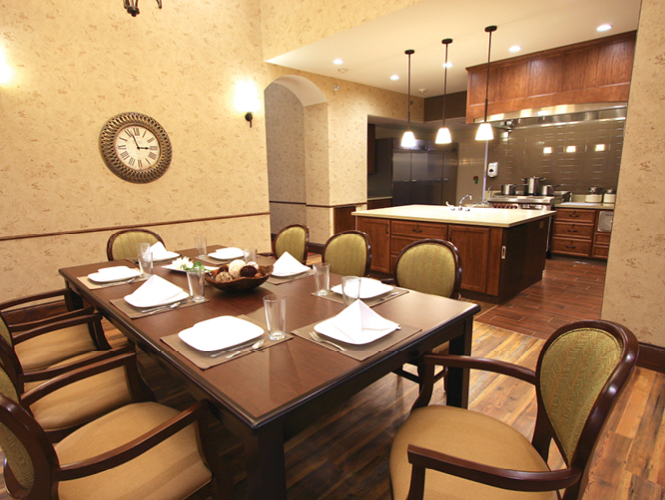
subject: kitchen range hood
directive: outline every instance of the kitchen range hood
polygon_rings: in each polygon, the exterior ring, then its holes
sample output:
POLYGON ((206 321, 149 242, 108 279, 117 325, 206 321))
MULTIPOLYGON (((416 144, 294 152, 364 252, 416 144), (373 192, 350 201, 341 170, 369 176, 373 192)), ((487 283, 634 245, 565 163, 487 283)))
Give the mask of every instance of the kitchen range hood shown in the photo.
MULTIPOLYGON (((567 105, 559 105, 550 107, 524 110, 501 114, 490 115, 487 121, 497 128, 508 130, 519 128, 538 127, 563 125, 588 121, 611 121, 626 120, 627 103, 623 102, 615 103, 602 103, 567 105)), ((476 118, 475 123, 484 120, 476 118)))

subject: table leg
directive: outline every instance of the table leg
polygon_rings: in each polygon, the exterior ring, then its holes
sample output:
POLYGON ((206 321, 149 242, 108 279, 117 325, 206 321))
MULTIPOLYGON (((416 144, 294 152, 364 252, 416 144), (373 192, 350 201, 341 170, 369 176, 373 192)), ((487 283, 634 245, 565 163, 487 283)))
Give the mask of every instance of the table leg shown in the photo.
MULTIPOLYGON (((467 369, 450 367, 446 380, 447 405, 468 408, 469 378, 469 370, 467 369)), ((473 324, 472 319, 465 322, 463 326, 464 330, 464 334, 455 338, 450 341, 449 346, 450 354, 459 355, 471 355, 473 324)))
POLYGON ((247 464, 247 475, 249 498, 253 500, 287 500, 286 488, 284 446, 283 439, 283 431, 281 425, 273 425, 268 429, 262 429, 259 434, 246 435, 244 439, 247 464))

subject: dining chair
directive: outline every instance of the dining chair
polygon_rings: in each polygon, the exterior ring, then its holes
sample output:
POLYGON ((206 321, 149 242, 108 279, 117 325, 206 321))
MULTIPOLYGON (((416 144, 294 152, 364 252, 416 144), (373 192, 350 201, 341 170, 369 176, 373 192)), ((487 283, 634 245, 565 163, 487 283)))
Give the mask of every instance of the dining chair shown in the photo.
POLYGON ((230 498, 231 484, 228 471, 220 466, 220 462, 207 434, 208 404, 203 400, 181 412, 164 405, 150 401, 125 405, 84 425, 54 445, 49 441, 42 427, 20 404, 4 395, 0 395, 0 447, 5 456, 4 475, 7 490, 11 497, 32 500, 179 500, 199 495, 202 489, 209 488, 214 498, 230 498))
POLYGON ((20 404, 38 422, 52 442, 57 442, 82 425, 95 419, 117 408, 137 401, 154 400, 153 394, 140 377, 136 363, 136 354, 130 346, 114 351, 115 356, 102 359, 90 358, 74 369, 65 364, 58 364, 47 369, 30 372, 23 372, 15 355, 4 341, 0 341, 0 393, 20 404), (84 370, 86 374, 85 378, 79 378, 78 374, 84 370))
POLYGON ((42 320, 9 326, 0 312, 0 340, 8 345, 15 353, 21 364, 23 370, 35 370, 45 368, 64 361, 81 359, 92 356, 101 352, 110 352, 111 347, 106 338, 101 322, 102 316, 98 314, 93 315, 91 308, 65 314, 49 320, 42 320), (28 325, 33 328, 23 329, 28 325))
POLYGON ((350 230, 335 234, 328 239, 324 248, 321 261, 330 263, 330 272, 346 276, 369 276, 372 256, 370 240, 367 234, 361 231, 354 230, 350 230))
POLYGON ((71 289, 66 288, 40 293, 0 302, 0 314, 8 326, 17 331, 30 329, 55 320, 65 319, 81 313, 82 306, 77 302, 78 298, 71 289))
MULTIPOLYGON (((462 278, 462 267, 459 253, 454 244, 448 241, 436 239, 423 239, 411 243, 401 250, 396 261, 393 282, 396 286, 422 292, 459 300, 461 296, 459 292, 462 278)), ((395 373, 415 382, 422 383, 422 373, 416 375, 399 367, 395 373)), ((434 348, 433 352, 448 354, 448 342, 434 348)), ((435 381, 445 376, 447 372, 445 367, 436 375, 435 381)), ((423 365, 418 365, 420 373, 423 365)))
POLYGON ((637 339, 626 327, 607 321, 589 320, 575 322, 558 329, 545 343, 539 356, 535 371, 502 361, 461 356, 426 355, 424 360, 427 367, 424 386, 406 421, 396 434, 390 454, 390 476, 394 500, 436 498, 512 500, 517 499, 558 499, 558 490, 564 490, 563 500, 578 499, 595 447, 607 417, 635 366, 639 349, 637 339), (432 394, 434 365, 486 370, 520 379, 535 386, 537 401, 535 428, 531 441, 510 425, 485 414, 461 408, 428 404, 432 394), (552 439, 567 465, 564 469, 550 470, 547 462, 552 439))
POLYGON ((164 243, 163 239, 158 234, 146 229, 125 229, 117 232, 111 235, 107 244, 107 256, 109 261, 131 258, 137 258, 137 248, 139 243, 146 242, 152 245, 158 242, 164 243))
POLYGON ((279 231, 272 243, 274 257, 278 259, 283 253, 287 252, 303 264, 306 264, 308 251, 309 239, 309 228, 300 224, 294 224, 285 227, 279 231))

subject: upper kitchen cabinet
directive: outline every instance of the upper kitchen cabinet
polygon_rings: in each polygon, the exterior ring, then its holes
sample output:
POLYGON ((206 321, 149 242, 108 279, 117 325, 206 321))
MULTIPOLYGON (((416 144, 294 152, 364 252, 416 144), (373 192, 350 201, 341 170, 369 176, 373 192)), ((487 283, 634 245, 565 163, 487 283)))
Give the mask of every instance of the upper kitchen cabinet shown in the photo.
MULTIPOLYGON (((636 31, 613 36, 491 63, 488 113, 491 115, 552 106, 590 103, 627 102, 635 48, 636 31)), ((485 94, 487 75, 487 64, 468 68, 467 104, 466 121, 470 123, 484 116, 485 94)))

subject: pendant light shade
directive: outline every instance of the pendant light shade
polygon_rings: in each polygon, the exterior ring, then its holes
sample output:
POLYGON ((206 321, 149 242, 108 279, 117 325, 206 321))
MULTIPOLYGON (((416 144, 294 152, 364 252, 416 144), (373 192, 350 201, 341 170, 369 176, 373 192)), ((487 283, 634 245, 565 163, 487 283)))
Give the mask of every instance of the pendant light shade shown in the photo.
POLYGON ((448 38, 441 41, 446 47, 445 52, 444 75, 444 89, 443 100, 442 123, 442 127, 438 130, 435 142, 437 144, 450 144, 452 141, 450 130, 446 126, 446 104, 447 82, 448 58, 448 51, 449 45, 454 40, 448 38))
POLYGON ((405 53, 408 57, 408 81, 407 100, 408 118, 407 127, 407 131, 403 135, 401 142, 401 147, 406 148, 412 148, 416 146, 416 142, 414 134, 411 130, 410 121, 410 115, 411 93, 410 91, 411 87, 411 55, 416 51, 412 50, 406 50, 405 53))
POLYGON ((494 137, 491 125, 487 123, 488 109, 489 84, 490 80, 490 65, 491 47, 492 33, 497 30, 497 26, 489 26, 484 29, 489 34, 488 57, 487 68, 486 91, 484 122, 480 125, 475 140, 484 141, 492 140, 494 137))

